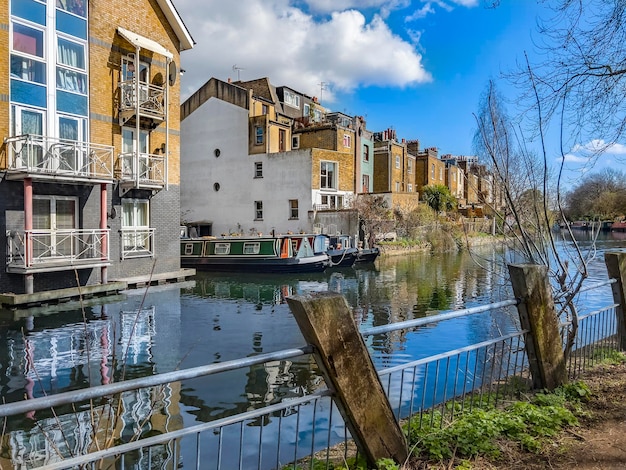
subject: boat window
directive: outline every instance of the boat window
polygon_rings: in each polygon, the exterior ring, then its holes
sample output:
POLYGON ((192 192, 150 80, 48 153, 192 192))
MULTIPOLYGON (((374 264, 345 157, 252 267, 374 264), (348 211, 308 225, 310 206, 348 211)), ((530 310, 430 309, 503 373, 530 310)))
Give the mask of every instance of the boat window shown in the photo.
POLYGON ((216 243, 215 246, 215 254, 224 255, 229 254, 230 252, 230 243, 216 243))
POLYGON ((260 243, 258 242, 246 242, 245 244, 244 242, 243 253, 246 254, 258 254, 260 251, 260 243))
POLYGON ((193 253, 193 244, 191 243, 186 243, 184 249, 184 254, 187 255, 192 255, 193 253))

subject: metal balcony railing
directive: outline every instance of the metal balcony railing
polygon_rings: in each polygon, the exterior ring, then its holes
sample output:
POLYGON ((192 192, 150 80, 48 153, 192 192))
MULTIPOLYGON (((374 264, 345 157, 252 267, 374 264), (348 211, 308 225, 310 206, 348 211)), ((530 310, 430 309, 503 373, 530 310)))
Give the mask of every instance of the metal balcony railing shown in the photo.
POLYGON ((165 89, 163 86, 155 85, 143 82, 140 82, 138 87, 135 79, 130 79, 119 83, 120 93, 120 112, 127 117, 122 119, 126 121, 128 117, 134 115, 138 109, 140 116, 148 117, 153 119, 164 120, 166 115, 165 100, 165 89))
POLYGON ((166 183, 167 156, 163 155, 131 152, 132 153, 119 154, 118 165, 121 173, 119 177, 123 184, 129 184, 133 187, 138 188, 162 188, 166 183))
POLYGON ((120 250, 122 259, 136 258, 141 257, 153 257, 155 252, 155 228, 139 229, 133 229, 125 228, 120 230, 121 238, 121 250, 120 250))
POLYGON ((65 229, 63 230, 34 230, 20 231, 10 230, 6 231, 7 247, 7 271, 13 272, 56 271, 76 267, 77 265, 96 266, 109 263, 109 229, 65 229))
POLYGON ((94 182, 112 182, 114 177, 113 172, 114 151, 112 146, 96 144, 93 143, 29 134, 5 138, 7 161, 7 179, 22 179, 26 177, 32 177, 38 179, 47 179, 94 182))

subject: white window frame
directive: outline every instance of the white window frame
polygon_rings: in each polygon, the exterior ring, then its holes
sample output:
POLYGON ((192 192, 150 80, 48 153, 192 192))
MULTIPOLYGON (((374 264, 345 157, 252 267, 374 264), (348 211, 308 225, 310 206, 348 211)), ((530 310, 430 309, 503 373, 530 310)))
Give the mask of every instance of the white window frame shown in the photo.
POLYGON ((121 255, 122 259, 154 256, 154 230, 150 226, 150 199, 126 198, 121 200, 122 206, 121 227, 122 231, 121 236, 121 255), (132 220, 127 225, 126 216, 126 207, 132 205, 132 220), (145 216, 147 225, 140 224, 140 207, 145 208, 146 212, 145 216))
POLYGON ((263 162, 255 162, 255 167, 254 178, 263 178, 263 162))
POLYGON ((408 166, 408 174, 412 174, 413 172, 413 159, 411 159, 409 158, 407 162, 408 166))
POLYGON ((299 203, 297 199, 293 199, 289 200, 289 219, 292 220, 298 220, 299 218, 299 203))
POLYGON ((338 173, 338 163, 333 161, 320 161, 320 189, 337 189, 338 173), (327 167, 332 164, 332 172, 330 176, 328 174, 329 172, 327 167))
POLYGON ((343 144, 344 148, 350 148, 351 146, 351 135, 346 133, 345 133, 343 137, 343 144))
POLYGON ((395 167, 396 169, 400 169, 400 157, 401 156, 397 155, 395 157, 395 167))
POLYGON ((291 107, 298 108, 299 110, 300 106, 300 96, 293 92, 286 90, 284 90, 284 103, 291 107))
POLYGON ((255 255, 260 253, 260 242, 244 242, 243 249, 243 254, 248 255, 255 255))
POLYGON ((299 149, 300 147, 300 135, 292 135, 292 149, 299 149))
POLYGON ((413 185, 409 183, 407 187, 407 191, 409 192, 413 192, 413 185))
POLYGON ((215 243, 214 249, 214 253, 217 255, 226 255, 230 254, 230 250, 231 244, 229 243, 217 242, 219 243, 215 243))

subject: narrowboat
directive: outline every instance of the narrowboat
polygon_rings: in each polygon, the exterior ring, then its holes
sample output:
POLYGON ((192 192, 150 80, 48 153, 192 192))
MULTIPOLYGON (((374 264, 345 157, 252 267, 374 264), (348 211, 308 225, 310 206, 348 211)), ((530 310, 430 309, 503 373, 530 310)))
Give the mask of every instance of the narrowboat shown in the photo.
POLYGON ((289 235, 279 235, 277 236, 240 237, 222 237, 182 238, 180 252, 182 267, 192 267, 200 270, 230 272, 276 273, 287 273, 320 272, 330 265, 329 256, 325 253, 314 253, 313 245, 308 237, 293 237, 289 235))

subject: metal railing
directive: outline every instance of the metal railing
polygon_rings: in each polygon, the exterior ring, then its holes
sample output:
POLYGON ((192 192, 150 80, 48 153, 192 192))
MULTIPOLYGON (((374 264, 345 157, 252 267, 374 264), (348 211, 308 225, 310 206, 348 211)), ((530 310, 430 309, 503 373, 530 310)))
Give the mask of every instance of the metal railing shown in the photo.
POLYGON ((131 152, 120 154, 118 158, 118 166, 120 170, 120 180, 123 182, 131 183, 137 187, 163 187, 166 183, 166 175, 167 159, 165 155, 160 155, 144 153, 131 152))
POLYGON ((103 145, 79 141, 29 134, 4 139, 7 150, 8 161, 7 174, 13 178, 20 175, 34 175, 43 178, 64 178, 74 181, 82 179, 113 181, 113 157, 114 151, 112 146, 103 145))
POLYGON ((85 264, 93 264, 108 263, 109 259, 109 229, 63 229, 61 230, 32 230, 22 231, 10 230, 6 231, 7 247, 7 270, 39 269, 69 267, 85 264))
POLYGON ((134 229, 124 228, 120 230, 121 256, 122 259, 136 258, 141 257, 153 257, 155 252, 155 228, 139 229, 134 229))
POLYGON ((140 114, 160 119, 164 119, 166 111, 165 108, 165 88, 161 86, 140 82, 138 87, 135 79, 132 79, 120 82, 119 86, 120 90, 120 112, 135 112, 138 104, 140 114))
MULTIPOLYGON (((122 468, 171 468, 233 469, 329 468, 331 460, 341 462, 358 453, 332 400, 332 391, 320 385, 312 392, 219 419, 142 438, 136 437, 121 439, 118 445, 105 448, 97 441, 102 431, 94 428, 89 436, 93 442, 82 445, 91 453, 83 455, 47 455, 44 469, 81 468, 104 468, 113 465, 122 468)), ((394 365, 380 369, 379 374, 397 418, 435 425, 467 407, 486 402, 492 404, 508 396, 516 396, 529 385, 528 359, 525 350, 525 337, 530 333, 520 329, 518 323, 510 321, 512 331, 495 334, 493 338, 445 351, 423 358, 399 356, 394 365)), ((286 350, 80 390, 0 406, 0 417, 65 406, 81 409, 97 406, 124 411, 119 405, 133 390, 161 390, 183 380, 212 376, 219 380, 218 374, 261 367, 268 371, 280 364, 286 364, 316 353, 310 345, 299 348, 286 350)), ((617 334, 614 304, 591 312, 580 312, 581 339, 573 353, 579 360, 570 361, 570 373, 581 370, 603 356, 597 352, 614 345, 617 334)), ((374 339, 418 334, 423 327, 438 328, 444 322, 465 321, 469 316, 488 315, 515 319, 517 300, 511 299, 495 303, 362 330, 363 337, 374 339)), ((595 284, 592 289, 602 289, 614 281, 595 284)), ((59 452, 65 447, 58 443, 49 447, 59 452)), ((102 426, 113 421, 91 420, 102 426)), ((51 434, 45 438, 61 440, 61 436, 51 434)), ((105 411, 99 409, 92 412, 99 415, 105 411)))

